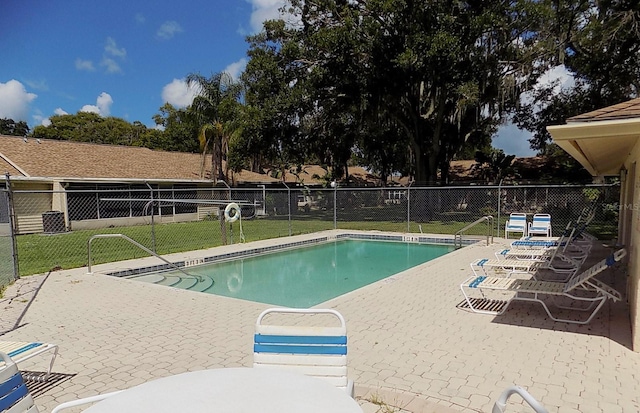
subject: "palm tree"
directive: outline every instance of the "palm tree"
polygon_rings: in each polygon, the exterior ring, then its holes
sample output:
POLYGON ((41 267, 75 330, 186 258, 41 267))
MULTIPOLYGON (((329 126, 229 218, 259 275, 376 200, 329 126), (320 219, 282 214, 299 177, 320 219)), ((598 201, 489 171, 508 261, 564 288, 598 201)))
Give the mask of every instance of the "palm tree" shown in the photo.
POLYGON ((188 87, 195 88, 197 94, 188 110, 199 126, 199 133, 198 137, 202 154, 201 177, 204 177, 206 153, 210 150, 212 163, 211 174, 211 180, 226 179, 226 175, 223 169, 222 161, 227 155, 229 138, 233 131, 234 119, 238 105, 239 88, 228 73, 222 72, 213 75, 209 78, 193 73, 188 75, 186 79, 188 87))

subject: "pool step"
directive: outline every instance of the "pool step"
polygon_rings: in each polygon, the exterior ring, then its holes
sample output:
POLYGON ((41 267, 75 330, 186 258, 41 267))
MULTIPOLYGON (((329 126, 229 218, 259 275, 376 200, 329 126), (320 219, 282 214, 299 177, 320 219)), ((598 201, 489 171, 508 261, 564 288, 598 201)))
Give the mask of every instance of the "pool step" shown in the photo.
POLYGON ((213 280, 209 277, 202 277, 202 281, 195 278, 180 276, 173 274, 166 274, 165 278, 154 283, 158 284, 193 291, 197 291, 201 292, 211 287, 213 280))
POLYGON ((138 275, 124 277, 126 278, 144 282, 153 283, 158 283, 162 282, 165 278, 162 274, 160 274, 154 273, 156 274, 152 274, 138 275))
POLYGON ((189 288, 190 291, 194 291, 201 292, 205 291, 211 287, 214 283, 214 280, 210 277, 202 277, 202 281, 197 282, 193 287, 189 288))
POLYGON ((153 273, 155 274, 138 275, 126 277, 126 278, 133 279, 137 281, 152 283, 160 285, 173 287, 193 291, 202 292, 210 288, 214 282, 212 278, 203 276, 201 280, 194 278, 177 275, 173 273, 153 273))
POLYGON ((155 283, 158 284, 183 289, 190 289, 194 287, 198 282, 197 278, 186 277, 178 275, 172 274, 166 274, 166 279, 155 283))

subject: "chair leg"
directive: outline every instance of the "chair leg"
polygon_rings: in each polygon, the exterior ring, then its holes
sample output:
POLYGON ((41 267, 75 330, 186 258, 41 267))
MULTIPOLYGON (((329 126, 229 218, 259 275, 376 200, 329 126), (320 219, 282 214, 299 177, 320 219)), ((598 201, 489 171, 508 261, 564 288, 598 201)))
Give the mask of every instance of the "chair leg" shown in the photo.
POLYGON ((44 382, 45 380, 46 382, 51 374, 54 363, 58 354, 58 347, 57 344, 53 350, 53 353, 47 372, 44 378, 44 382))
MULTIPOLYGON (((532 297, 528 297, 516 296, 514 300, 534 302, 540 303, 549 317, 554 321, 558 322, 562 322, 581 325, 588 324, 593 318, 604 304, 606 300, 604 296, 589 300, 594 304, 599 301, 598 305, 594 308, 586 320, 579 320, 567 319, 556 317, 552 314, 549 308, 545 302, 540 298, 538 292, 532 297)), ((578 310, 574 308, 563 307, 565 308, 559 307, 562 309, 578 310)), ((593 305, 589 306, 592 307, 593 305)))
MULTIPOLYGON (((470 281, 478 277, 473 276, 470 277, 463 283, 460 286, 461 291, 470 310, 474 312, 479 314, 496 315, 500 315, 504 313, 511 303, 511 299, 502 301, 506 303, 502 307, 499 311, 493 310, 489 310, 478 308, 473 303, 473 298, 470 297, 465 290, 470 281)), ((482 299, 486 299, 483 292, 479 288, 474 288, 479 291, 482 296, 482 299)))

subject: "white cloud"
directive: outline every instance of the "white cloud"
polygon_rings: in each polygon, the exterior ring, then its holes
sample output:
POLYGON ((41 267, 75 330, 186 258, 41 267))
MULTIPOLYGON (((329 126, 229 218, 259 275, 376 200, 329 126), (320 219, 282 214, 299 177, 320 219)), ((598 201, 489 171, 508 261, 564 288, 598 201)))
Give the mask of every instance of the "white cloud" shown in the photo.
POLYGON ((41 80, 34 81, 26 80, 25 83, 32 89, 43 91, 47 91, 50 89, 49 88, 45 80, 41 79, 41 80))
POLYGON ((95 68, 92 61, 90 60, 85 60, 78 58, 77 58, 75 62, 75 66, 77 70, 91 71, 95 71, 95 68))
POLYGON ((84 112, 100 114, 99 112, 99 108, 95 105, 85 105, 78 111, 80 112, 84 112))
MULTIPOLYGON (((515 155, 520 157, 535 156, 535 151, 531 149, 529 139, 532 139, 532 133, 526 130, 520 129, 511 122, 507 122, 498 129, 492 140, 492 146, 499 149, 503 149, 507 155, 515 155)), ((534 88, 535 89, 552 86, 553 88, 553 94, 558 94, 562 91, 571 88, 575 86, 575 80, 572 74, 568 71, 564 65, 560 65, 546 71, 538 80, 534 88)), ((530 104, 533 99, 533 92, 527 92, 521 98, 521 102, 525 104, 530 104)), ((537 107, 536 110, 542 109, 537 107)))
POLYGON ((31 116, 34 122, 34 124, 38 124, 40 123, 45 124, 45 122, 49 122, 44 126, 48 126, 49 123, 50 125, 49 119, 44 117, 39 109, 35 109, 33 112, 31 116))
POLYGON ((36 94, 27 92, 23 84, 16 80, 12 79, 5 83, 0 83, 0 118, 9 118, 15 121, 26 121, 29 113, 29 105, 33 100, 37 98, 36 94))
POLYGON ((123 61, 125 60, 127 53, 125 48, 121 48, 117 45, 115 40, 111 37, 107 37, 102 60, 100 62, 100 66, 103 67, 108 74, 118 73, 122 73, 122 70, 120 64, 116 59, 123 61))
POLYGON ((555 90, 556 93, 560 92, 561 89, 569 89, 575 86, 575 80, 573 76, 564 65, 559 65, 549 70, 543 74, 539 80, 538 84, 551 84, 557 81, 558 83, 555 90))
POLYGON ((126 57, 126 49, 122 48, 118 48, 118 47, 114 39, 110 37, 108 37, 106 41, 105 49, 104 49, 106 54, 123 59, 126 57))
POLYGON ((234 80, 234 81, 238 80, 239 77, 246 67, 247 63, 247 58, 243 58, 238 61, 230 64, 224 70, 224 72, 228 73, 234 80))
POLYGON ((175 21, 165 21, 160 27, 157 31, 157 36, 163 39, 170 39, 174 37, 178 33, 182 32, 183 30, 179 24, 175 21))
MULTIPOLYGON (((539 77, 533 90, 537 90, 548 87, 553 86, 553 94, 557 96, 561 91, 573 88, 575 85, 575 80, 573 76, 564 65, 558 65, 548 70, 539 77)), ((528 92, 522 95, 521 101, 526 104, 532 103, 533 97, 533 92, 528 92)))
POLYGON ((119 64, 113 59, 106 57, 105 56, 101 62, 100 61, 100 66, 104 67, 107 73, 111 74, 112 73, 122 73, 122 70, 119 64))
POLYGON ((498 149, 502 149, 506 155, 515 155, 519 157, 525 157, 534 156, 535 152, 530 148, 530 144, 528 140, 533 136, 529 131, 519 129, 517 126, 509 122, 499 127, 497 132, 492 139, 492 146, 498 149))
MULTIPOLYGON (((51 121, 50 118, 45 118, 40 114, 35 114, 37 115, 33 115, 34 120, 42 125, 46 127, 51 125, 51 121)), ((68 113, 61 108, 57 108, 53 111, 55 115, 67 115, 68 113)))
POLYGON ((263 23, 268 20, 280 18, 282 16, 279 9, 284 6, 285 0, 245 0, 252 4, 252 13, 250 19, 251 28, 255 33, 260 32, 263 28, 263 23))
POLYGON ((181 108, 189 106, 192 102, 197 93, 194 89, 189 87, 184 79, 174 79, 172 82, 164 86, 162 90, 162 100, 176 107, 181 108))
POLYGON ((110 108, 113 102, 112 98, 107 92, 102 92, 98 97, 96 101, 96 105, 85 105, 79 110, 82 112, 87 112, 99 114, 99 115, 104 117, 109 116, 110 112, 110 108))
POLYGON ((141 13, 137 13, 135 16, 136 23, 143 24, 147 21, 146 20, 145 16, 141 13))

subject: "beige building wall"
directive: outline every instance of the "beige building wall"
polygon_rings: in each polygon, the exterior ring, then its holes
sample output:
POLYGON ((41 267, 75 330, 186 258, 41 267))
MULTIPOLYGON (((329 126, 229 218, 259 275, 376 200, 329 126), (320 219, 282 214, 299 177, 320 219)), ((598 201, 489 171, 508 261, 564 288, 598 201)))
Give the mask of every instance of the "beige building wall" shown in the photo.
POLYGON ((13 200, 14 212, 16 219, 17 234, 38 233, 43 232, 42 214, 52 209, 52 203, 51 184, 43 183, 17 182, 13 181, 12 186, 13 191, 34 191, 14 194, 13 200))
POLYGON ((53 193, 52 194, 52 205, 51 210, 55 211, 59 211, 64 213, 65 224, 65 228, 69 228, 69 219, 67 205, 67 195, 63 186, 60 181, 54 180, 52 184, 53 193))
MULTIPOLYGON (((80 230, 127 226, 142 225, 150 225, 151 220, 150 216, 146 216, 142 217, 129 217, 107 218, 76 221, 71 221, 71 230, 80 230)), ((190 222, 199 220, 198 213, 186 213, 167 216, 154 215, 154 222, 158 224, 184 222, 190 222)))
POLYGON ((628 264, 629 268, 628 285, 628 297, 630 308, 630 317, 632 332, 633 349, 640 352, 640 266, 638 263, 640 257, 638 247, 640 243, 640 172, 637 165, 640 164, 640 144, 636 144, 625 164, 626 171, 626 176, 621 197, 621 212, 620 216, 621 236, 620 242, 624 243, 628 250, 629 254, 628 264))

